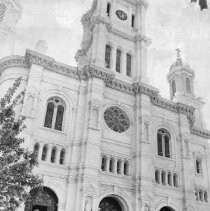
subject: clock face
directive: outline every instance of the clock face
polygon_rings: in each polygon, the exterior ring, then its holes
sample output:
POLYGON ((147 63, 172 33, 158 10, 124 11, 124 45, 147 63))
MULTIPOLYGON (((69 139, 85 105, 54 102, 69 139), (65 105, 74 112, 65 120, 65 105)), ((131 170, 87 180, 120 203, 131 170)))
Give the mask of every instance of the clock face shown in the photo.
POLYGON ((116 13, 117 17, 122 20, 127 20, 127 14, 121 10, 117 10, 116 13))

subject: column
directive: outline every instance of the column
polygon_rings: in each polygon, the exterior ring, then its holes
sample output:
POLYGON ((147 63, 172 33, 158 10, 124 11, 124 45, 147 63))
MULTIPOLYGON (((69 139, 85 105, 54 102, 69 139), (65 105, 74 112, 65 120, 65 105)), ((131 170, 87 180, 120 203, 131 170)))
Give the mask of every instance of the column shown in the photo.
POLYGON ((57 149, 55 161, 56 164, 60 164, 60 163, 59 160, 60 162, 60 157, 61 147, 57 147, 57 149))
POLYGON ((53 146, 49 144, 48 147, 46 159, 47 162, 51 162, 51 156, 52 148, 53 146))
POLYGON ((115 45, 112 45, 111 58, 112 56, 111 61, 111 68, 113 72, 116 72, 116 51, 117 49, 115 45))
POLYGON ((38 161, 40 161, 41 160, 43 148, 44 144, 43 143, 39 143, 39 148, 38 155, 37 159, 38 157, 38 161))
POLYGON ((158 171, 158 184, 161 184, 161 175, 162 171, 158 170, 157 173, 158 171))
POLYGON ((114 157, 114 174, 117 174, 117 165, 118 157, 114 157))
POLYGON ((110 156, 106 156, 106 166, 105 170, 108 172, 109 172, 109 168, 110 160, 110 156))
POLYGON ((124 161, 125 160, 121 159, 120 166, 120 174, 123 175, 124 171, 124 161))
POLYGON ((127 51, 123 50, 125 51, 122 51, 121 62, 122 65, 121 72, 123 75, 126 75, 126 67, 127 59, 126 54, 127 56, 127 51))

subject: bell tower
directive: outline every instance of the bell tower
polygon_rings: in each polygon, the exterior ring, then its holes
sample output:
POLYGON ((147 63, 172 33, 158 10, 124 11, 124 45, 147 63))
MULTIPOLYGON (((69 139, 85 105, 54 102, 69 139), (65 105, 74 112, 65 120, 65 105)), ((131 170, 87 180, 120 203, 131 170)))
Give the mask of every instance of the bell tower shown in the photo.
POLYGON ((0 45, 3 50, 4 48, 4 51, 0 51, 0 57, 11 55, 13 52, 14 45, 15 39, 15 31, 17 23, 20 18, 21 14, 21 10, 22 10, 19 0, 0 0, 0 45))
POLYGON ((194 91, 194 81, 195 73, 193 69, 187 64, 184 63, 182 57, 181 59, 180 49, 176 49, 177 53, 177 57, 176 61, 170 68, 168 76, 168 80, 170 88, 170 94, 171 100, 191 106, 195 108, 195 126, 202 127, 206 127, 204 122, 203 113, 203 107, 204 103, 201 99, 201 98, 195 96, 194 91))
POLYGON ((147 0, 94 0, 91 9, 83 16, 81 21, 83 25, 83 39, 80 51, 79 49, 75 57, 78 62, 78 66, 81 67, 87 64, 92 65, 98 68, 101 68, 105 71, 110 71, 114 73, 117 78, 130 81, 146 81, 147 57, 147 48, 150 43, 150 39, 146 37, 145 22, 145 15, 148 5, 147 0))

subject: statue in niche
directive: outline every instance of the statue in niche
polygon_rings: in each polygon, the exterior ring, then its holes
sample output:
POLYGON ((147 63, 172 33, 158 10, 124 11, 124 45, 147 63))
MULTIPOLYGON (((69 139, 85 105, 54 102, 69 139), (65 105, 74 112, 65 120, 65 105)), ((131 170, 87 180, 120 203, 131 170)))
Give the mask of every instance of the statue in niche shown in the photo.
POLYGON ((86 200, 85 207, 84 211, 92 211, 93 205, 92 199, 89 195, 86 200))

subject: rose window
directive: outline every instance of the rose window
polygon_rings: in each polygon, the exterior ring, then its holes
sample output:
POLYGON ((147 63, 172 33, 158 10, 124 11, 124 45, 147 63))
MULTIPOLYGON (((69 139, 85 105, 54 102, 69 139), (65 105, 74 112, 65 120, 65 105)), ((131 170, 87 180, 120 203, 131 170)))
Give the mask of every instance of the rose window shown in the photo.
POLYGON ((106 110, 104 114, 104 118, 106 123, 109 128, 116 132, 117 132, 121 133, 126 131, 130 126, 130 121, 128 117, 125 112, 121 109, 117 107, 111 107, 107 109, 106 110))

